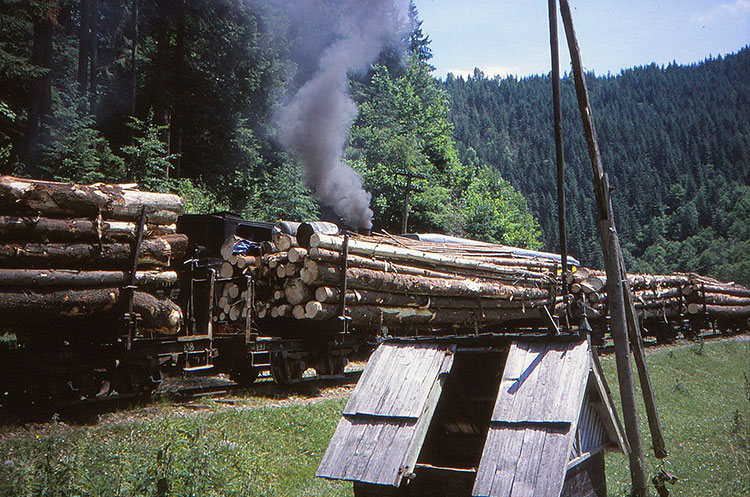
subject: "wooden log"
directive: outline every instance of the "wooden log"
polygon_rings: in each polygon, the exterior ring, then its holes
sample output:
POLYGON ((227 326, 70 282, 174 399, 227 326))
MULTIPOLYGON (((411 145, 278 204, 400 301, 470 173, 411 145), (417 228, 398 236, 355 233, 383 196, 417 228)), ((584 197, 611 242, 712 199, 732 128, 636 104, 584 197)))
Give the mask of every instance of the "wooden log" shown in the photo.
MULTIPOLYGON (((122 243, 90 244, 40 243, 1 243, 0 248, 0 266, 9 267, 44 268, 88 268, 122 266, 130 261, 131 245, 122 243)), ((188 240, 185 235, 177 234, 157 238, 143 239, 138 262, 142 266, 167 266, 175 259, 183 257, 186 253, 188 240)))
POLYGON ((217 304, 218 308, 226 312, 229 308, 229 299, 225 296, 221 296, 218 301, 217 304))
POLYGON ((289 304, 281 304, 277 307, 277 311, 278 317, 287 317, 291 316, 293 306, 289 304))
POLYGON ((235 299, 239 296, 240 292, 239 286, 235 283, 230 283, 225 286, 224 290, 224 294, 228 296, 231 299, 235 299))
POLYGON ((152 332, 156 332, 165 335, 172 335, 177 334, 180 330, 183 319, 182 310, 174 303, 168 299, 160 299, 148 293, 142 292, 135 292, 133 299, 133 309, 141 317, 143 324, 138 327, 147 329, 152 332))
MULTIPOLYGON (((457 268, 478 271, 485 273, 489 272, 518 279, 526 277, 535 281, 543 276, 537 272, 517 269, 491 263, 484 260, 476 260, 410 249, 394 245, 380 244, 362 241, 355 239, 349 239, 349 253, 370 257, 375 257, 408 262, 416 262, 432 264, 445 268, 457 268)), ((319 247, 327 249, 340 251, 343 246, 343 237, 314 233, 310 238, 310 247, 305 248, 319 247)))
MULTIPOLYGON (((84 289, 46 290, 0 291, 0 321, 5 322, 11 320, 17 323, 22 319, 76 318, 91 317, 116 311, 121 297, 120 288, 104 288, 92 289, 84 289)), ((150 294, 142 292, 134 292, 133 303, 134 312, 140 315, 139 328, 163 334, 172 335, 179 331, 182 321, 182 313, 179 307, 168 299, 160 299, 150 294)))
POLYGON ((279 264, 276 268, 275 272, 277 278, 281 279, 285 278, 286 274, 286 264, 279 264))
MULTIPOLYGON (((462 279, 463 277, 456 273, 436 271, 435 270, 401 264, 395 264, 389 261, 377 260, 365 257, 349 254, 347 260, 347 265, 353 267, 357 267, 379 271, 438 278, 457 279, 462 279)), ((319 262, 326 262, 331 264, 340 265, 341 261, 341 253, 334 251, 315 247, 308 250, 308 258, 319 262)))
MULTIPOLYGON (((633 298, 636 303, 640 302, 643 303, 681 296, 682 292, 682 288, 678 287, 669 287, 669 288, 653 290, 639 290, 633 292, 633 298)), ((592 303, 605 302, 607 299, 607 292, 598 292, 596 293, 587 294, 587 301, 592 303)))
POLYGON ((743 297, 725 294, 713 293, 706 293, 705 295, 702 293, 693 293, 688 299, 688 301, 700 304, 718 305, 739 306, 750 306, 750 297, 743 297))
MULTIPOLYGON (((0 269, 0 287, 84 287, 111 286, 130 282, 130 273, 123 271, 89 271, 62 269, 0 269)), ((136 276, 136 284, 140 286, 168 286, 177 282, 177 273, 173 271, 137 271, 136 276)))
POLYGON ((299 247, 290 247, 287 254, 289 262, 295 263, 300 262, 307 256, 307 250, 303 248, 299 247))
MULTIPOLYGON (((380 323, 393 326, 398 324, 409 325, 451 326, 456 325, 471 325, 475 323, 482 326, 521 320, 541 320, 541 316, 537 310, 530 309, 525 312, 519 309, 491 309, 482 311, 465 309, 444 309, 438 310, 410 307, 396 307, 365 305, 347 307, 347 314, 354 324, 365 325, 376 325, 380 323)), ((305 317, 314 320, 322 320, 334 318, 339 314, 339 306, 312 301, 305 305, 305 317)))
POLYGON ((284 268, 285 268, 284 277, 289 278, 299 276, 299 272, 301 271, 302 265, 301 263, 293 263, 289 262, 291 263, 286 264, 284 268))
MULTIPOLYGON (((347 284, 350 288, 382 291, 389 293, 401 293, 411 295, 428 295, 454 297, 476 297, 513 299, 514 298, 539 299, 549 298, 549 291, 545 288, 531 288, 514 286, 493 282, 474 279, 450 280, 380 272, 361 268, 349 268, 347 272, 347 284)), ((299 278, 308 285, 320 286, 325 285, 338 285, 341 280, 339 268, 328 264, 307 260, 299 278)))
POLYGON ((242 308, 240 305, 233 305, 230 309, 228 314, 230 322, 231 321, 235 321, 239 320, 241 314, 242 308))
MULTIPOLYGON (((0 216, 0 239, 7 241, 50 241, 54 242, 73 241, 83 241, 92 242, 101 240, 107 242, 130 241, 134 239, 137 228, 136 223, 124 221, 101 220, 80 218, 70 219, 60 219, 43 217, 5 216, 0 216)), ((163 226, 151 224, 146 226, 145 238, 167 235, 176 233, 176 225, 163 226)))
POLYGON ((313 299, 314 297, 314 291, 299 278, 291 278, 286 280, 284 286, 284 297, 287 302, 293 305, 305 303, 313 299))
POLYGON ((738 318, 748 316, 750 316, 750 306, 711 305, 704 306, 703 304, 693 303, 687 305, 688 314, 700 314, 707 313, 710 317, 731 318, 738 318))
POLYGON ((292 310, 292 314, 293 318, 299 320, 304 319, 306 318, 305 307, 299 304, 294 306, 292 310))
MULTIPOLYGON (((445 309, 517 309, 538 307, 548 304, 549 300, 533 300, 515 299, 511 301, 496 299, 443 297, 433 296, 397 294, 366 290, 347 290, 346 305, 370 305, 400 307, 418 307, 438 310, 445 309)), ((340 289, 333 287, 318 287, 315 291, 315 300, 322 303, 335 304, 340 301, 340 289)))
POLYGON ((239 269, 251 268, 256 266, 258 259, 253 256, 237 256, 236 263, 236 267, 239 269))
POLYGON ((264 256, 263 257, 263 264, 270 269, 276 269, 280 263, 281 264, 288 262, 287 252, 281 253, 276 253, 264 256))
POLYGON ((219 276, 224 279, 231 279, 234 275, 234 266, 230 262, 224 261, 220 267, 219 272, 219 276))
POLYGON ((285 252, 289 250, 293 247, 298 246, 296 238, 291 235, 274 231, 272 235, 272 239, 276 247, 279 252, 285 252))
POLYGON ((685 295, 701 295, 705 292, 707 294, 719 294, 740 297, 750 297, 750 289, 736 284, 719 285, 694 283, 685 287, 684 291, 685 295))
MULTIPOLYGON (((689 284, 691 279, 686 275, 661 275, 639 274, 627 274, 628 281, 632 290, 658 289, 684 286, 689 284)), ((584 292, 589 293, 599 292, 604 290, 606 285, 606 275, 596 273, 588 276, 587 278, 576 281, 584 292)))
POLYGON ((95 217, 101 214, 106 219, 121 219, 135 221, 139 219, 141 211, 145 207, 147 214, 147 222, 155 224, 174 224, 183 209, 183 200, 177 195, 139 191, 123 185, 101 184, 81 185, 17 178, 9 176, 0 176, 0 209, 6 212, 35 213, 52 216, 95 217))

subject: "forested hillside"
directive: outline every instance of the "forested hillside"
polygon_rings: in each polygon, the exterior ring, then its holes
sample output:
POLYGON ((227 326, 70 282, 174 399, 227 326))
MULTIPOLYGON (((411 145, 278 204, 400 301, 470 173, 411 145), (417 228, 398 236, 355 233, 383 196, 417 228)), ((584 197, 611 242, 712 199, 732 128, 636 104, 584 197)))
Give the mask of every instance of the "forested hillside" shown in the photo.
MULTIPOLYGON (((587 76, 604 166, 610 174, 617 221, 630 268, 637 271, 664 271, 690 270, 750 284, 750 49, 746 48, 736 54, 689 66, 643 67, 627 70, 616 76, 587 76)), ((449 75, 443 85, 450 95, 451 118, 461 160, 491 164, 516 188, 523 193, 541 224, 546 247, 557 247, 557 231, 554 152, 550 82, 548 77, 489 79, 477 70, 468 80, 449 75)), ((597 236, 590 167, 571 78, 565 78, 562 87, 570 252, 585 261, 597 264, 602 259, 597 236)))

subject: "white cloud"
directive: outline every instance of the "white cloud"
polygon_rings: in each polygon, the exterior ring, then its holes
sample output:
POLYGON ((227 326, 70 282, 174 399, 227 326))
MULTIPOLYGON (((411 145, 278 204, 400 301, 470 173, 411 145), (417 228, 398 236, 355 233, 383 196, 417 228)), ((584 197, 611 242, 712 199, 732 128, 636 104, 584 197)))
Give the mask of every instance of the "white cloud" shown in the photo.
POLYGON ((729 17, 734 17, 746 15, 750 15, 750 0, 736 0, 733 2, 727 2, 714 7, 708 10, 696 13, 691 16, 690 21, 693 23, 705 25, 717 22, 729 17))
MULTIPOLYGON (((486 77, 491 78, 495 76, 505 77, 511 75, 516 75, 520 73, 519 68, 513 66, 492 65, 478 66, 478 68, 483 72, 486 77)), ((445 73, 453 73, 455 77, 463 76, 465 79, 474 74, 474 69, 448 69, 445 73)))

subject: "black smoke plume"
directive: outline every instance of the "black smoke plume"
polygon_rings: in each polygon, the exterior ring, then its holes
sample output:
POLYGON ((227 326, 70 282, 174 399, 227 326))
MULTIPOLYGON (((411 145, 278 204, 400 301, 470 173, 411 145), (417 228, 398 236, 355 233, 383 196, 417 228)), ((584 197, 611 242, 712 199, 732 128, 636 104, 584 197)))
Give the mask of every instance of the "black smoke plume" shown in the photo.
POLYGON ((306 60, 300 61, 299 67, 309 66, 310 58, 317 59, 317 67, 300 81, 299 89, 278 115, 281 144, 300 159, 304 167, 307 180, 320 201, 332 207, 336 213, 352 228, 371 228, 373 213, 369 206, 371 195, 364 190, 360 175, 342 160, 342 156, 350 126, 358 110, 348 93, 348 74, 365 72, 385 47, 394 47, 403 40, 409 0, 345 0, 339 3, 322 0, 299 0, 286 3, 293 9, 292 22, 299 22, 300 39, 306 60), (335 5, 334 9, 325 7, 335 5))

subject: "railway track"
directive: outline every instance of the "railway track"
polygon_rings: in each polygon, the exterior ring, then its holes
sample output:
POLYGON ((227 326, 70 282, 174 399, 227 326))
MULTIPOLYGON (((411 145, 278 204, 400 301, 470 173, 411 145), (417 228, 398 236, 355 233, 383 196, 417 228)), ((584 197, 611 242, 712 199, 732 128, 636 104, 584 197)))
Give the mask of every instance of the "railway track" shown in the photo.
MULTIPOLYGON (((301 379, 288 385, 275 384, 270 375, 259 377, 257 381, 250 386, 240 385, 229 380, 213 376, 178 378, 166 378, 160 387, 154 392, 148 395, 125 395, 113 394, 98 398, 86 399, 57 406, 53 409, 34 410, 34 406, 18 409, 6 408, 0 409, 0 422, 11 423, 32 421, 41 422, 48 420, 55 414, 66 421, 88 423, 96 420, 99 415, 109 412, 152 404, 171 403, 176 406, 187 406, 198 399, 205 398, 218 399, 238 396, 280 398, 294 394, 316 396, 325 388, 356 384, 362 373, 362 369, 355 369, 335 377, 305 376, 301 379)), ((703 333, 690 340, 681 337, 670 344, 660 344, 653 340, 644 341, 644 346, 649 349, 676 346, 735 338, 750 339, 750 335, 746 331, 731 333, 703 333)), ((597 347, 598 352, 605 357, 613 352, 612 340, 607 340, 604 345, 597 347)))

